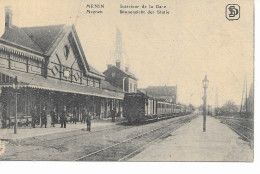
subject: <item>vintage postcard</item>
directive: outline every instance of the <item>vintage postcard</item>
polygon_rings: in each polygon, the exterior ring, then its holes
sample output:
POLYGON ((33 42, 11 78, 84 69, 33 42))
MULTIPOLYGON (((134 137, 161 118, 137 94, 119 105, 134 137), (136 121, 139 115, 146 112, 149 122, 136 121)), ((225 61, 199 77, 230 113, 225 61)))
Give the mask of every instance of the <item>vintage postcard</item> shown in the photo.
POLYGON ((232 1, 220 0, 93 0, 0 0, 0 149, 0 161, 133 161, 137 162, 154 161, 217 161, 250 162, 254 161, 254 0, 236 0, 232 1))

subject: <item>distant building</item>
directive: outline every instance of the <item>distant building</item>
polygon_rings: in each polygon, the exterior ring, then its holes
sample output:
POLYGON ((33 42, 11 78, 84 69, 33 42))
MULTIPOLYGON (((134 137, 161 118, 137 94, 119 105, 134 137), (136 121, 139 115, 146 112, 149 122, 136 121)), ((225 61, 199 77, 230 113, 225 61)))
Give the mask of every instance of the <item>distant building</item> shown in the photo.
POLYGON ((106 76, 105 77, 106 81, 110 82, 110 83, 126 92, 131 93, 136 93, 137 91, 137 80, 138 80, 135 76, 135 75, 130 72, 128 67, 125 68, 125 70, 122 69, 120 61, 116 61, 116 65, 115 66, 110 64, 108 65, 107 70, 102 73, 106 76))
POLYGON ((177 103, 177 85, 175 86, 150 86, 146 88, 140 88, 139 90, 144 93, 145 93, 150 96, 158 99, 164 99, 170 102, 177 103))

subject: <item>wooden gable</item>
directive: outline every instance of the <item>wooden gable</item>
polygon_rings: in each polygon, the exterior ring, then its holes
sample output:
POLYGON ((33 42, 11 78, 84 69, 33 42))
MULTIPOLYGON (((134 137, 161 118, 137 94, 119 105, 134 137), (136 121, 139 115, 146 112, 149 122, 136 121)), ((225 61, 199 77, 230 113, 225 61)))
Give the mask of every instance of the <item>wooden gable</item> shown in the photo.
POLYGON ((84 68, 84 63, 78 49, 76 43, 75 45, 75 40, 71 31, 70 30, 60 42, 55 50, 51 56, 49 60, 48 71, 48 76, 62 80, 78 83, 82 83, 82 77, 84 73, 85 75, 87 71, 85 67, 84 68))

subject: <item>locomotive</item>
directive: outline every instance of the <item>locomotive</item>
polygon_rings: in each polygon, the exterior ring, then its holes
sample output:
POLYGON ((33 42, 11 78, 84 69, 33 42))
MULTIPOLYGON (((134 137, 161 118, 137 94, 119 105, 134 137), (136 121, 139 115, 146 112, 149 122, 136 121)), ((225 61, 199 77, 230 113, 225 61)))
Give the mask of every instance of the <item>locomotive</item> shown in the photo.
POLYGON ((175 104, 161 99, 157 99, 149 96, 143 93, 126 93, 124 99, 123 112, 124 116, 128 119, 129 124, 136 123, 143 123, 149 121, 164 119, 188 114, 192 112, 190 108, 184 105, 179 104, 175 104))

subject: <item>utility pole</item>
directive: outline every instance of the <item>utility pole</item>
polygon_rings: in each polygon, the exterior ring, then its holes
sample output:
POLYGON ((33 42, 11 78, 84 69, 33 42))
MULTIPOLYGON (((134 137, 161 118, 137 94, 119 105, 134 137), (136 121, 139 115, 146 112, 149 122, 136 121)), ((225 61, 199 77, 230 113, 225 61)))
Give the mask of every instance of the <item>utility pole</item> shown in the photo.
POLYGON ((218 107, 218 87, 216 87, 216 91, 215 100, 215 107, 212 114, 214 115, 215 117, 217 115, 218 107), (215 114, 213 114, 213 113, 214 113, 215 114))
POLYGON ((17 103, 18 97, 19 84, 18 81, 17 77, 16 75, 12 85, 13 87, 15 98, 15 117, 14 130, 14 134, 17 134, 17 126, 18 128, 17 117, 18 117, 17 113, 18 101, 17 103))
POLYGON ((206 74, 204 80, 202 80, 202 82, 204 90, 203 105, 203 132, 206 132, 206 118, 207 110, 206 112, 207 108, 206 110, 207 104, 207 95, 206 91, 208 87, 209 79, 208 81, 207 76, 206 74))
MULTIPOLYGON (((245 78, 243 87, 242 96, 240 110, 240 117, 242 115, 243 109, 243 105, 244 99, 245 93, 244 95, 245 91, 245 87, 246 89, 246 96, 245 101, 247 104, 247 83, 246 85, 247 81, 246 83, 246 78, 245 78)), ((247 111, 247 108, 246 109, 247 111)))
POLYGON ((203 132, 206 132, 206 108, 207 104, 206 97, 206 88, 204 88, 204 93, 203 108, 203 132))
POLYGON ((246 92, 245 103, 246 107, 245 105, 246 109, 246 115, 247 117, 248 110, 247 106, 248 108, 247 100, 248 102, 247 97, 247 78, 246 80, 246 92))

